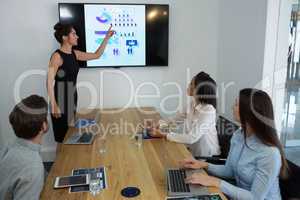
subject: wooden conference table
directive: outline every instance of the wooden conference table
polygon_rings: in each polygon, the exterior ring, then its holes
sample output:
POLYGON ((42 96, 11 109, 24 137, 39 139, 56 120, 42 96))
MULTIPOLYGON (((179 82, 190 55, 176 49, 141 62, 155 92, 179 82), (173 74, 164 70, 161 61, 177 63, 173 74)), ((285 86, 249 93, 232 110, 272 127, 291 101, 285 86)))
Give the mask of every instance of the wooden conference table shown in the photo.
MULTIPOLYGON (((106 152, 102 154, 99 153, 100 137, 96 138, 92 145, 62 145, 45 183, 45 185, 41 194, 41 199, 46 200, 56 200, 61 199, 66 200, 95 199, 110 200, 127 199, 121 196, 120 192, 124 187, 133 186, 137 187, 141 190, 141 194, 133 199, 154 200, 164 200, 166 197, 166 168, 172 168, 179 167, 178 161, 190 156, 191 155, 184 145, 167 141, 163 139, 158 139, 144 140, 142 146, 138 147, 132 137, 134 130, 139 123, 143 124, 143 119, 153 119, 157 120, 161 117, 152 107, 144 107, 142 108, 129 108, 120 112, 111 112, 117 109, 107 109, 101 110, 97 109, 91 110, 86 110, 87 114, 79 115, 81 117, 94 119, 96 115, 100 116, 99 123, 100 121, 102 133, 107 132, 107 137, 106 152), (53 189, 54 177, 70 175, 73 169, 98 167, 105 166, 107 171, 108 184, 108 188, 104 190, 98 195, 94 197, 88 193, 69 193, 69 189, 53 189)), ((213 193, 219 193, 223 199, 227 199, 220 192, 218 188, 210 187, 209 191, 213 193)), ((70 128, 67 134, 66 138, 78 130, 74 128, 70 128)))

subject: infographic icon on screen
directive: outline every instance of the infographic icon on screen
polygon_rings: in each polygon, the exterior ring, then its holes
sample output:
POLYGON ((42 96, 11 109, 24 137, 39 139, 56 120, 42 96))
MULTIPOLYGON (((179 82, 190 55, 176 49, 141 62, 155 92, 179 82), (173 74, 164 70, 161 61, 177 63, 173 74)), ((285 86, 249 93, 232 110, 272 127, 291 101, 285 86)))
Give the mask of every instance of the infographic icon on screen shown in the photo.
POLYGON ((102 42, 111 24, 115 34, 110 39, 106 48, 103 54, 99 59, 87 61, 87 67, 100 66, 142 66, 146 64, 145 29, 145 5, 98 5, 88 4, 84 5, 85 17, 85 25, 86 47, 87 52, 94 52, 102 42))

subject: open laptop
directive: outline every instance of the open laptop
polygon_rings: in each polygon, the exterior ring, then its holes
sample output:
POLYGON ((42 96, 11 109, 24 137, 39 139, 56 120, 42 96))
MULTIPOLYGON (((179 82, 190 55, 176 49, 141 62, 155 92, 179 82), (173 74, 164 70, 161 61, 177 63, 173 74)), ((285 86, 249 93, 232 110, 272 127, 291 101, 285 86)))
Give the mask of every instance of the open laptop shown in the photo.
POLYGON ((100 110, 99 112, 98 110, 95 114, 94 120, 93 118, 89 118, 89 117, 87 118, 77 117, 74 123, 74 127, 77 128, 85 128, 91 126, 97 126, 95 125, 100 124, 101 116, 100 110))
POLYGON ((93 141, 95 137, 95 135, 89 132, 84 132, 82 133, 76 133, 69 137, 64 144, 92 144, 93 141))
POLYGON ((185 182, 185 178, 193 174, 194 173, 204 173, 203 169, 192 170, 188 169, 168 169, 167 172, 167 183, 168 189, 167 193, 168 197, 184 197, 196 195, 209 195, 209 192, 207 187, 198 185, 186 184, 185 182))
MULTIPOLYGON (((64 144, 92 144, 93 141, 96 135, 90 132, 82 132, 84 133, 77 132, 69 137, 64 144)), ((99 124, 101 119, 101 114, 99 110, 96 114, 94 119, 78 119, 76 123, 75 122, 75 127, 79 128, 83 128, 89 125, 99 124), (85 124, 79 124, 83 122, 85 122, 85 124)))

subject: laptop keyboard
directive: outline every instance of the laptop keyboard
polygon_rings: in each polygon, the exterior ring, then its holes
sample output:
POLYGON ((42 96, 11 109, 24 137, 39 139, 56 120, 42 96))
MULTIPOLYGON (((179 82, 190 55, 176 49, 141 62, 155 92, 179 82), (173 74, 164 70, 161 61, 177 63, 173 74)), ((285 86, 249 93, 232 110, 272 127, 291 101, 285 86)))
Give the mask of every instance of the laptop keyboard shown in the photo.
POLYGON ((92 133, 83 133, 79 139, 78 142, 81 143, 86 143, 90 141, 92 137, 92 133))
POLYGON ((185 193, 190 192, 190 188, 188 184, 185 183, 186 174, 185 170, 181 169, 177 170, 169 170, 170 185, 171 189, 170 187, 171 192, 181 192, 185 193))

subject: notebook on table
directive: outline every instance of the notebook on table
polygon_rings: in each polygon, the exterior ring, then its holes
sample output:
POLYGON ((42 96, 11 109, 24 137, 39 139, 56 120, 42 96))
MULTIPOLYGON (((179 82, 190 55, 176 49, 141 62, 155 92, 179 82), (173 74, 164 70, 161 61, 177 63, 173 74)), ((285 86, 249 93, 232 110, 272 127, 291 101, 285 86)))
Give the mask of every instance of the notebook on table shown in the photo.
MULTIPOLYGON (((90 179, 99 179, 100 181, 101 190, 107 188, 107 183, 106 172, 105 167, 101 167, 97 168, 87 168, 73 169, 72 171, 72 175, 83 175, 88 174, 90 175, 90 179)), ((74 186, 70 187, 70 192, 89 192, 89 185, 84 185, 80 186, 74 186)))

